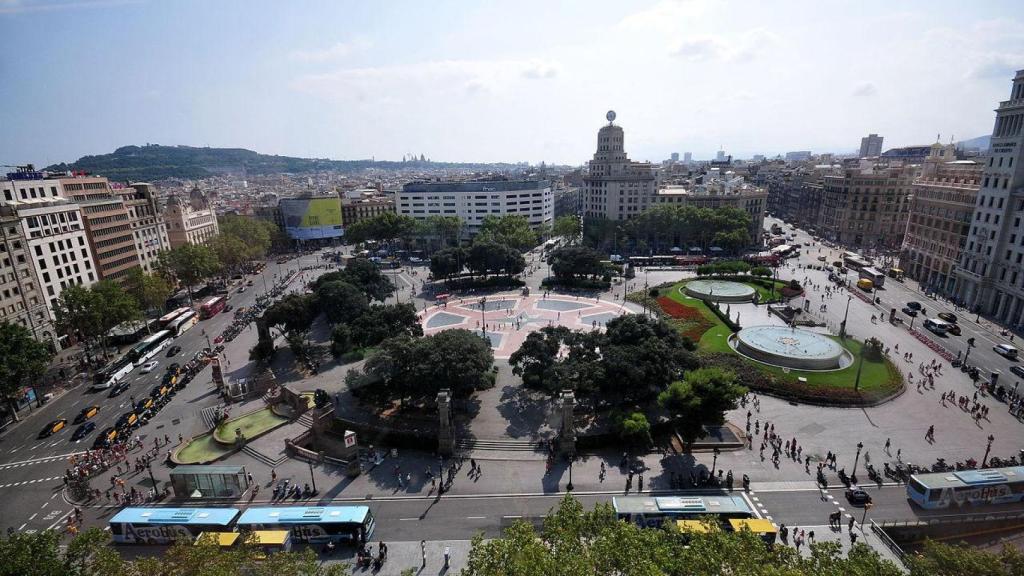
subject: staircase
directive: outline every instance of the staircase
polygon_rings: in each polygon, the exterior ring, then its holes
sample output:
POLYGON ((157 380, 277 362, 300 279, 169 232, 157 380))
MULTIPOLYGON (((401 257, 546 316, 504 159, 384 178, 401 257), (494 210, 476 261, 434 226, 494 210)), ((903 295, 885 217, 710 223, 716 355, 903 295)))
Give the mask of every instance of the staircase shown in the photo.
POLYGON ((276 460, 251 447, 249 444, 243 447, 242 452, 267 465, 273 467, 278 466, 288 459, 287 453, 276 459, 276 460))
POLYGON ((521 440, 509 438, 496 439, 458 438, 456 442, 456 452, 465 457, 470 457, 483 460, 544 460, 547 456, 547 452, 541 449, 536 440, 521 440))
POLYGON ((313 418, 309 411, 307 411, 300 416, 297 421, 305 427, 308 428, 312 428, 313 424, 313 418))
POLYGON ((217 406, 211 407, 203 408, 200 413, 201 418, 207 430, 211 430, 215 428, 217 424, 217 406))

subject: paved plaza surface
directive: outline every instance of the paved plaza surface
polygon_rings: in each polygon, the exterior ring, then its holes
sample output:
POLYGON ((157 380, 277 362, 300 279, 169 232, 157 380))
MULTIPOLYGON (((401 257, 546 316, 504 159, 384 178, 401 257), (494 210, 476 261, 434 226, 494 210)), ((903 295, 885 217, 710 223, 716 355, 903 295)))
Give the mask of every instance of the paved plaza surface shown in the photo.
MULTIPOLYGON (((940 394, 949 390, 972 398, 978 390, 968 377, 945 362, 934 389, 917 388, 919 365, 941 358, 908 332, 908 327, 870 319, 910 300, 922 301, 929 315, 954 308, 923 296, 911 282, 888 282, 876 306, 841 291, 825 294, 826 272, 804 268, 817 262, 817 245, 804 248, 804 254, 779 271, 779 278, 806 280, 809 307, 825 326, 815 330, 836 333, 849 304, 848 332, 856 338, 879 337, 910 383, 903 394, 877 407, 848 409, 795 404, 761 394, 757 409, 752 403, 727 415, 733 424, 744 430, 749 409, 751 426, 770 423, 784 439, 795 437, 803 453, 822 458, 828 451, 838 453, 839 467, 853 470, 857 442, 864 443, 857 470, 862 477, 865 460, 880 468, 899 454, 902 461, 928 465, 940 456, 952 461, 983 457, 988 435, 994 436, 991 454, 1005 457, 1017 452, 1022 422, 1007 413, 1006 406, 979 392, 978 400, 990 408, 988 417, 977 422, 953 404, 942 405, 940 394), (929 425, 935 425, 935 443, 923 438, 929 425)), ((315 481, 320 495, 310 502, 367 502, 378 519, 376 539, 417 544, 426 538, 435 549, 447 542, 463 555, 467 540, 477 531, 493 537, 513 519, 540 519, 565 491, 570 471, 567 462, 560 461, 548 472, 543 461, 500 451, 478 454, 483 474, 470 476, 466 464, 459 470, 451 491, 438 498, 424 472, 439 461, 434 453, 402 450, 365 474, 350 480, 338 468, 288 459, 275 466, 240 452, 225 461, 244 464, 263 488, 251 502, 266 504, 271 470, 295 482, 315 481)), ((578 329, 599 329, 583 316, 621 313, 623 293, 692 276, 688 271, 641 270, 628 286, 620 282, 602 294, 544 296, 539 284, 547 269, 532 252, 525 280, 532 292, 488 295, 489 302, 511 302, 508 307, 485 305, 482 323, 498 325, 487 332, 503 336, 497 346, 498 386, 480 394, 481 407, 470 428, 474 436, 522 441, 549 436, 555 425, 549 400, 522 390, 505 360, 529 328, 557 321, 578 329), (580 303, 587 308, 559 310, 580 303)), ((5 495, 0 529, 39 530, 58 525, 71 510, 61 480, 69 454, 82 451, 92 439, 73 445, 66 434, 42 441, 34 438, 44 422, 62 415, 72 415, 88 403, 101 403, 101 428, 126 409, 129 395, 145 395, 161 376, 159 370, 147 376, 131 375, 132 390, 113 400, 77 387, 68 390, 0 435, 0 494, 5 495)), ((760 456, 759 440, 749 449, 721 453, 718 457, 702 452, 684 455, 653 453, 642 457, 646 466, 644 491, 670 491, 671 474, 712 467, 749 475, 758 512, 779 524, 821 527, 832 511, 856 512, 845 505, 834 471, 829 470, 830 490, 817 490, 811 469, 783 457, 778 466, 760 456)), ((479 295, 436 306, 422 267, 394 273, 401 291, 391 300, 412 301, 421 312, 428 333, 458 325, 475 331, 480 318, 479 295)), ((149 448, 154 438, 188 436, 206 429, 201 411, 219 405, 206 369, 139 433, 149 448)), ((584 453, 572 468, 574 486, 586 503, 605 501, 625 490, 626 473, 618 467, 621 454, 611 449, 584 453), (599 475, 602 461, 609 471, 603 481, 599 475)), ((955 354, 972 335, 980 344, 971 353, 971 363, 1001 372, 1001 381, 1012 385, 1011 363, 990 350, 992 345, 1010 340, 999 335, 999 328, 957 312, 964 335, 935 340, 955 354)), ((281 366, 277 377, 299 391, 323 389, 344 393, 344 374, 360 364, 329 364, 311 378, 281 366)), ((904 486, 870 487, 876 504, 867 514, 867 520, 906 520, 924 515, 907 503, 904 486)), ((229 378, 244 378, 249 372, 248 350, 255 341, 255 330, 246 330, 224 350, 229 378)), ((231 319, 219 314, 178 338, 184 359, 206 345, 206 335, 218 334, 231 319)), ((733 303, 729 311, 745 326, 783 323, 760 306, 733 303)), ((104 526, 115 507, 103 498, 86 506, 86 525, 104 526)), ((268 277, 317 263, 314 256, 267 268, 268 277)), ((148 486, 147 474, 127 474, 128 485, 148 486)), ((298 289, 326 269, 307 271, 292 288, 298 289)), ((257 291, 232 296, 234 305, 247 305, 257 291)), ((161 463, 152 466, 158 482, 167 480, 168 469, 161 463)), ((820 247, 830 261, 837 252, 820 247)))

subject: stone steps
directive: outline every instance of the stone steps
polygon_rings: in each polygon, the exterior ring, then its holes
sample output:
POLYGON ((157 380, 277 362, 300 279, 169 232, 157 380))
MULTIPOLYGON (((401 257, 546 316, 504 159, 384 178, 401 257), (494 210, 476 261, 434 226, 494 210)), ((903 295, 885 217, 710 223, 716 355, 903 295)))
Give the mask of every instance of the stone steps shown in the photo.
POLYGON ((269 466, 274 467, 278 466, 289 458, 286 454, 277 459, 272 458, 253 448, 249 444, 243 447, 242 452, 269 466))
POLYGON ((543 452, 537 440, 521 440, 509 438, 502 439, 457 438, 455 447, 461 451, 511 451, 534 452, 543 452))

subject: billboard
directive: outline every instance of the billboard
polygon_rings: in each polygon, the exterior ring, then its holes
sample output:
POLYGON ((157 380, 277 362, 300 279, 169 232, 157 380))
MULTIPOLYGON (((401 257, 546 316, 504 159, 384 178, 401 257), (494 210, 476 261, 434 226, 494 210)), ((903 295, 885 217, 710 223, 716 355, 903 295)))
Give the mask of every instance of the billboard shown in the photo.
POLYGON ((289 238, 297 240, 312 240, 342 237, 343 232, 341 206, 340 198, 336 196, 330 197, 290 198, 280 199, 279 206, 284 222, 285 231, 289 238))

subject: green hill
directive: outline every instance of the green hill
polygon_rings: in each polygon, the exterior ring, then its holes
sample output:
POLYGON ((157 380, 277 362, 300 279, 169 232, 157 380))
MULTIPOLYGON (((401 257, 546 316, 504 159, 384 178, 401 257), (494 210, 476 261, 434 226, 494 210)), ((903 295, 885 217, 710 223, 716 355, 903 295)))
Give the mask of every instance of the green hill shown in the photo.
POLYGON ((202 178, 225 173, 246 174, 307 173, 321 171, 356 172, 372 167, 383 170, 426 167, 449 169, 482 170, 505 170, 517 167, 510 164, 443 163, 414 161, 404 162, 361 160, 335 160, 302 158, 261 154, 250 150, 238 148, 205 148, 181 146, 145 145, 120 147, 110 154, 84 156, 73 163, 59 163, 46 168, 51 171, 66 170, 84 171, 117 180, 145 181, 172 178, 202 178))

